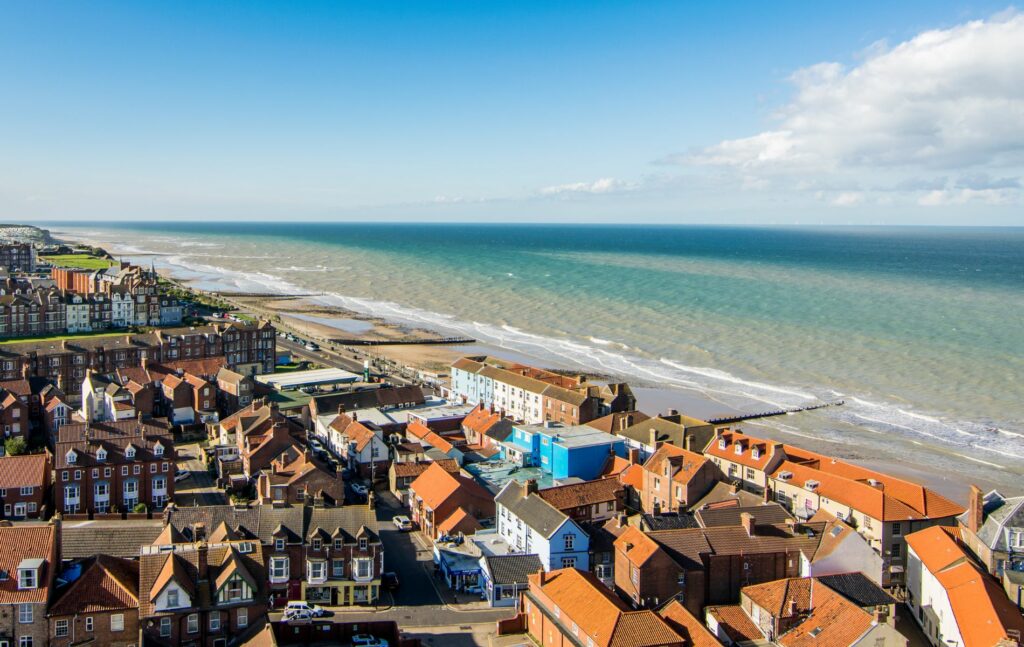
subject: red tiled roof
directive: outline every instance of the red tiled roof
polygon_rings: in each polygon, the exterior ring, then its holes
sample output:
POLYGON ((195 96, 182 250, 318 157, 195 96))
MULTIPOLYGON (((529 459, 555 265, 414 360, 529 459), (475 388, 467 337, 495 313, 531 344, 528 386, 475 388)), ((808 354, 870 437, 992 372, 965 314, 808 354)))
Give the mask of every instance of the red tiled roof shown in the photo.
POLYGON ((9 489, 32 486, 41 488, 46 486, 49 482, 49 474, 50 464, 49 457, 45 454, 29 454, 20 456, 7 456, 0 459, 0 488, 9 489))
POLYGON ((813 598, 814 608, 807 618, 777 638, 777 643, 785 647, 845 647, 856 643, 873 625, 873 616, 853 603, 824 585, 815 584, 813 598))
POLYGON ((428 427, 418 420, 414 419, 407 424, 406 431, 407 435, 421 440, 426 438, 429 434, 434 433, 428 427))
POLYGON ((600 647, 651 647, 669 645, 682 645, 684 640, 663 620, 650 610, 632 611, 592 574, 574 569, 560 569, 543 575, 544 582, 539 581, 543 574, 529 575, 531 589, 538 588, 558 607, 563 624, 575 623, 580 631, 600 647))
POLYGON ((715 619, 719 626, 720 630, 724 632, 729 639, 735 643, 764 640, 764 636, 739 605, 706 606, 705 614, 715 619))
POLYGON ((645 470, 650 471, 658 475, 664 474, 665 466, 669 465, 672 472, 672 480, 678 483, 687 484, 697 475, 701 468, 709 460, 699 454, 668 444, 664 444, 655 451, 643 466, 645 470))
POLYGON ((624 485, 630 486, 640 492, 643 488, 643 469, 641 465, 635 464, 629 466, 618 475, 618 480, 624 485))
POLYGON ((538 490, 537 494, 543 499, 559 510, 565 512, 573 508, 616 501, 620 494, 623 487, 616 479, 601 479, 593 481, 559 486, 538 490))
POLYGON ((20 526, 0 526, 0 570, 9 576, 0 582, 0 604, 33 603, 46 603, 49 598, 50 569, 57 567, 49 562, 53 545, 56 540, 55 527, 48 525, 22 525, 20 526), (46 560, 38 575, 39 588, 19 590, 18 566, 23 560, 36 558, 46 560))
POLYGON ((422 440, 433 447, 443 452, 447 453, 454 449, 454 446, 443 437, 431 431, 422 440))
POLYGON ((721 643, 712 635, 710 631, 677 600, 673 600, 672 602, 658 610, 658 615, 678 634, 684 639, 687 647, 721 647, 721 643))
POLYGON ((68 615, 138 608, 138 584, 139 570, 137 561, 97 554, 86 567, 81 576, 58 594, 59 598, 51 607, 50 615, 68 615))
POLYGON ((633 565, 641 566, 660 550, 658 543, 634 526, 628 526, 618 537, 614 543, 616 550, 621 551, 633 565))
POLYGON ((404 477, 417 476, 422 473, 435 462, 447 471, 451 473, 457 473, 461 470, 456 459, 441 459, 436 461, 409 461, 392 463, 395 473, 397 477, 404 477))

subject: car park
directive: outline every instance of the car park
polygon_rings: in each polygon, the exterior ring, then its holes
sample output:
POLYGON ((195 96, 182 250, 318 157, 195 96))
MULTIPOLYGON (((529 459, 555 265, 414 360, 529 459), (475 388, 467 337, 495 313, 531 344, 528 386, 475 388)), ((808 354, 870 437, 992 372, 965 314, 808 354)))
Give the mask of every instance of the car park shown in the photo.
POLYGON ((403 515, 399 515, 394 517, 393 518, 393 523, 399 530, 404 531, 409 531, 413 529, 413 525, 411 521, 407 516, 403 515))

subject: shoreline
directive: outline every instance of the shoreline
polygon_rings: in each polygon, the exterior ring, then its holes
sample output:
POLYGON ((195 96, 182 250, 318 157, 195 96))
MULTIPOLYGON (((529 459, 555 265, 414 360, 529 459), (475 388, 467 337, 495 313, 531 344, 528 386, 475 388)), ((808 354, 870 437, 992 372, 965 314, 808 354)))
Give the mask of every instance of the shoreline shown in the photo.
MULTIPOLYGON (((994 487, 1011 496, 1022 489, 1016 469, 970 458, 940 444, 920 442, 912 437, 893 436, 888 440, 866 432, 874 430, 836 428, 834 420, 808 414, 798 420, 780 415, 797 428, 754 421, 735 424, 753 435, 784 442, 853 461, 925 484, 959 501, 965 500, 968 483, 976 483, 987 489, 994 487), (891 458, 923 449, 919 465, 934 465, 934 472, 923 470, 891 458)), ((751 406, 743 407, 742 398, 727 396, 721 402, 716 393, 663 381, 600 374, 578 367, 587 363, 585 357, 571 358, 575 365, 542 344, 532 344, 549 354, 533 353, 485 342, 465 345, 391 345, 344 347, 347 351, 387 364, 405 377, 418 377, 418 371, 443 374, 454 359, 469 354, 485 354, 555 370, 584 373, 593 377, 628 381, 637 394, 638 408, 652 415, 673 408, 702 419, 765 408, 763 403, 750 399, 751 406)), ((333 292, 318 296, 296 297, 219 297, 244 308, 261 310, 278 325, 284 325, 298 333, 321 340, 338 337, 391 339, 418 336, 423 338, 464 332, 456 327, 446 328, 442 322, 405 316, 401 305, 381 301, 384 310, 396 316, 370 314, 331 304, 333 292)), ((159 270, 185 289, 201 293, 249 289, 242 285, 268 285, 259 276, 251 279, 246 271, 218 268, 223 274, 198 271, 172 264, 159 270), (236 284, 240 287, 215 289, 215 286, 236 284)), ((127 257, 152 255, 129 247, 122 255, 127 257)), ((362 305, 364 300, 341 297, 341 303, 362 305)), ((152 256, 173 256, 156 252, 152 256)), ((97 240, 96 245, 111 247, 97 240)))

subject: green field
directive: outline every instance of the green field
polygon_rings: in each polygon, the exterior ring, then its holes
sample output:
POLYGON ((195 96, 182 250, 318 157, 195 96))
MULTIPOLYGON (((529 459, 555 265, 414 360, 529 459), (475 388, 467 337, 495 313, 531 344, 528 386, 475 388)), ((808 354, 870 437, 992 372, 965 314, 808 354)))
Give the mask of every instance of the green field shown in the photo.
POLYGON ((99 269, 104 269, 116 263, 108 259, 88 254, 64 254, 60 255, 42 256, 41 259, 58 267, 88 269, 92 270, 99 269))

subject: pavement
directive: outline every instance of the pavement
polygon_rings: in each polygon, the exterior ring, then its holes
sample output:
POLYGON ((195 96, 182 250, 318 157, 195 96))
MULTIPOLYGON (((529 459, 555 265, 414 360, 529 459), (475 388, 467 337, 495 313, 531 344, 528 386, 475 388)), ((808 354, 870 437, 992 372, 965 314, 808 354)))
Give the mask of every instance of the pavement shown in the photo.
POLYGON ((176 446, 178 469, 190 471, 190 476, 184 480, 175 483, 175 490, 174 501, 179 506, 208 505, 216 505, 228 503, 223 491, 216 487, 213 476, 208 472, 205 464, 202 459, 202 447, 197 443, 189 443, 176 446))

